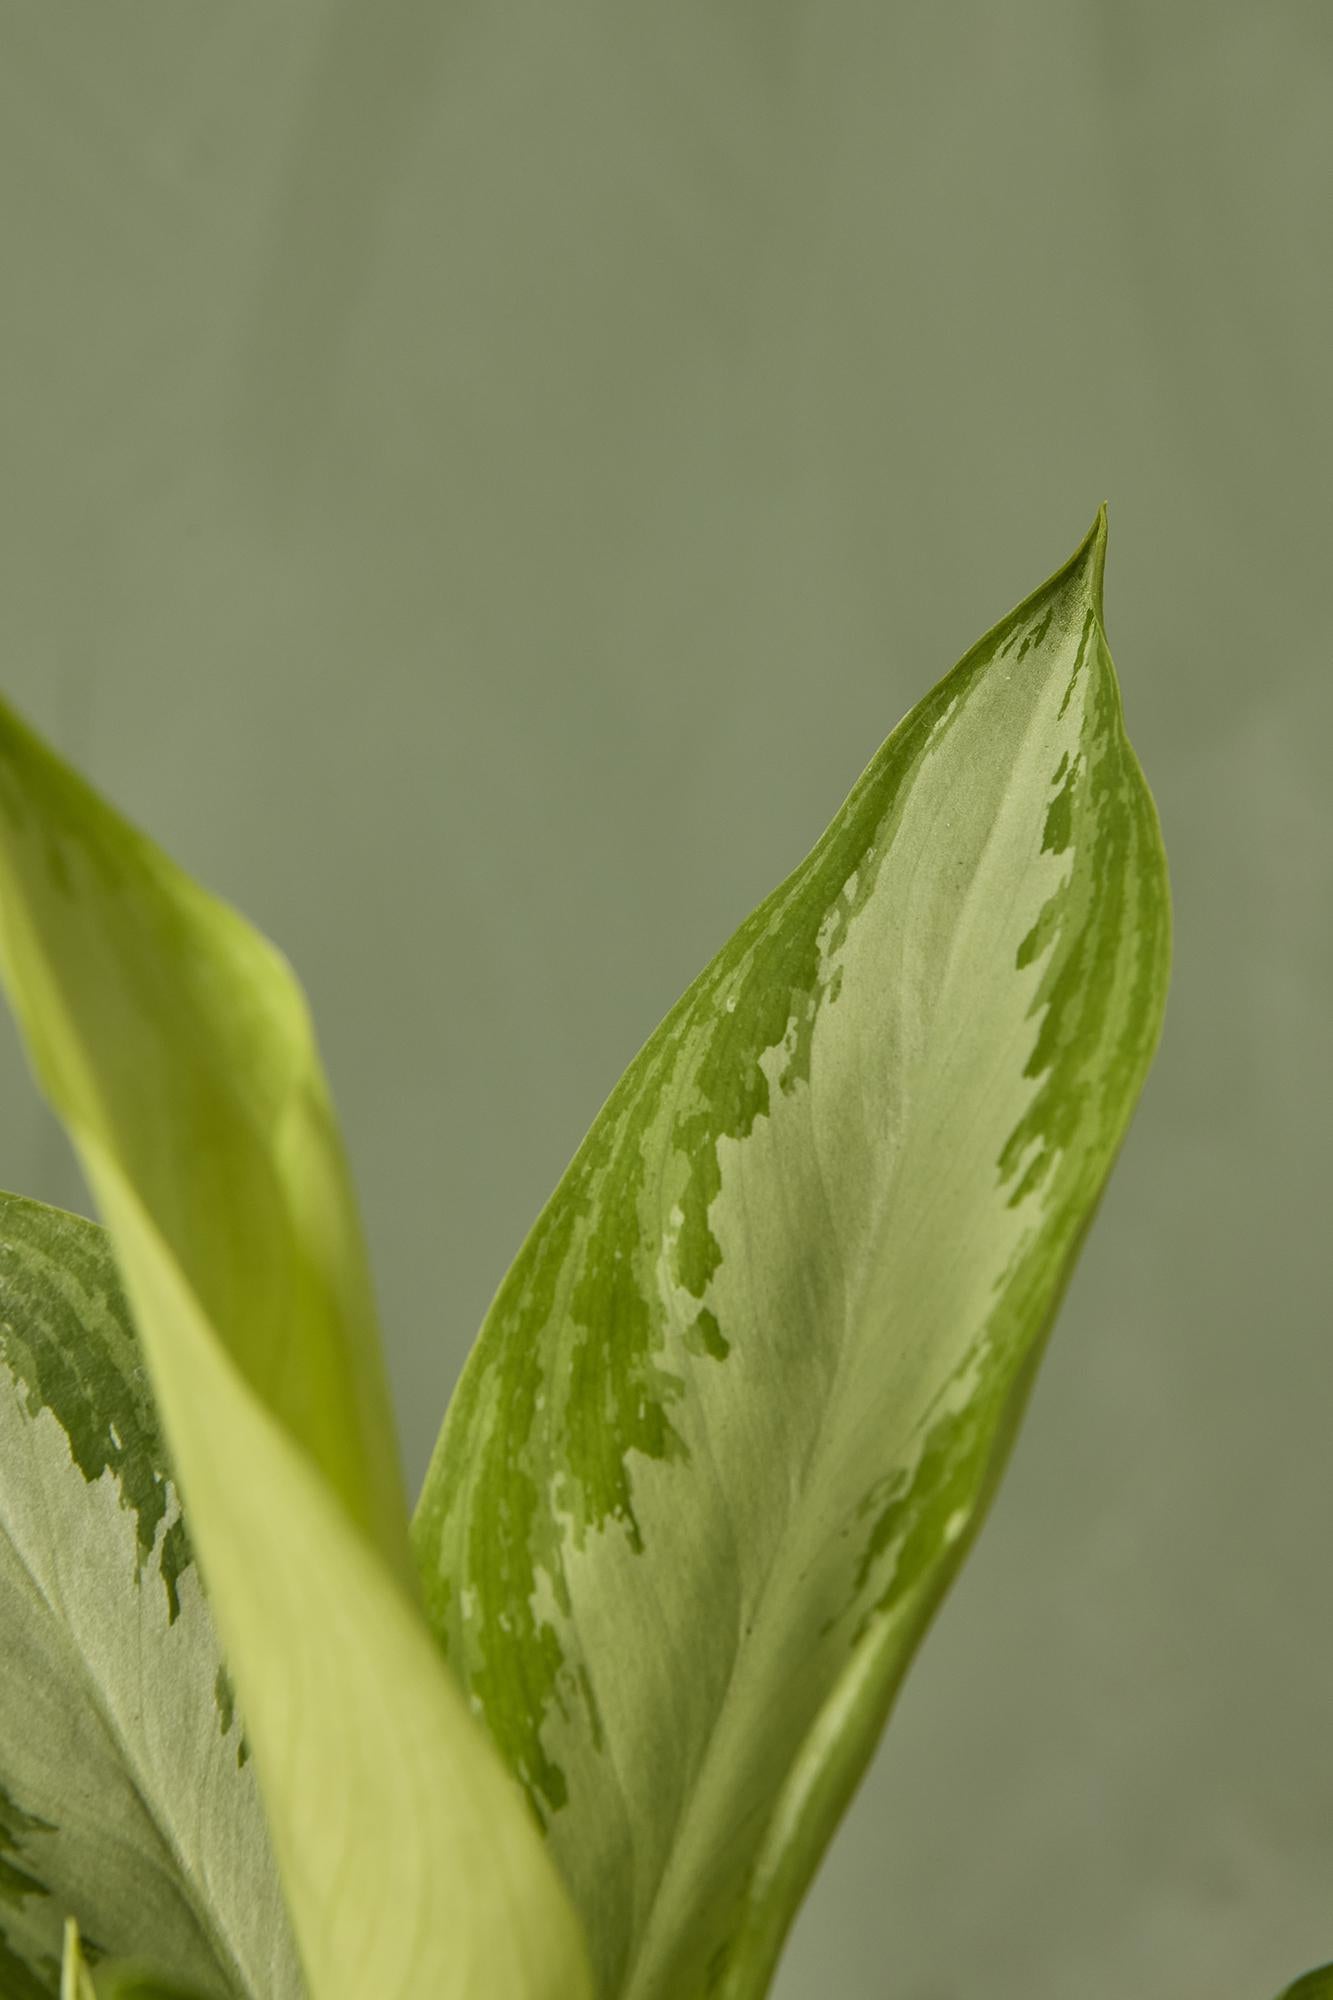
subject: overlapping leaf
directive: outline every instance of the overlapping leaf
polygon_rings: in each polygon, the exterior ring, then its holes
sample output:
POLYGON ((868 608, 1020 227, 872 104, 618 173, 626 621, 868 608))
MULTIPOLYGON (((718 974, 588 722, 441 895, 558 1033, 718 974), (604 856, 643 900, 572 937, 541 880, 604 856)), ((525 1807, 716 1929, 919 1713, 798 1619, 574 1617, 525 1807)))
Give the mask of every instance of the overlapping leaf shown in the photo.
POLYGON ((0 1195, 0 1994, 11 2000, 55 1994, 64 1917, 73 1911, 102 1952, 153 1956, 165 1971, 216 1994, 295 2000, 303 1989, 247 1750, 163 1448, 140 1354, 103 1231, 91 1222, 14 1197, 0 1195))
POLYGON ((39 1074, 76 1143, 110 1232, 253 1751, 292 1918, 313 2000, 447 2000, 494 1992, 520 2000, 578 2000, 584 1981, 578 1928, 520 1795, 441 1664, 415 1598, 391 1424, 360 1233, 303 997, 282 957, 123 822, 10 713, 0 710, 0 957, 39 1074))
POLYGON ((502 1286, 451 1409, 414 1525, 430 1611, 448 1655, 538 1809, 596 1948, 598 1992, 631 2000, 749 2000, 765 1988, 787 1924, 876 1738, 922 1630, 977 1527, 1072 1259, 1126 1127, 1159 1031, 1167 974, 1168 898, 1156 815, 1127 739, 1101 615, 1102 519, 1072 560, 973 649, 891 736, 806 862, 754 913, 668 1016, 614 1091, 502 1286))

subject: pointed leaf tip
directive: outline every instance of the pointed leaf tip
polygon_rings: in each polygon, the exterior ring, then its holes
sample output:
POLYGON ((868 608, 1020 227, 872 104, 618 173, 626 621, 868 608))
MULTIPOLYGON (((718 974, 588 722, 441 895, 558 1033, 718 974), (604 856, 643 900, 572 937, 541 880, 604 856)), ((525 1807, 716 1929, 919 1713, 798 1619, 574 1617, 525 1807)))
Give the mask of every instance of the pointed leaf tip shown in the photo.
POLYGON ((1104 623, 1103 594, 1108 525, 1107 503, 1103 501, 1086 536, 1077 553, 1075 561, 1086 577, 1088 590, 1099 622, 1104 623))
POLYGON ((1156 1043, 1168 977, 1169 903, 1157 818, 1122 725, 1117 683, 1099 622, 1105 512, 1059 569, 977 642, 887 739, 810 855, 747 920, 662 1023, 622 1078, 500 1288, 450 1409, 413 1529, 424 1594, 445 1650, 540 1813, 597 1955, 597 1990, 628 2000, 762 2000, 802 1894, 868 1760, 913 1654, 986 1508, 1068 1273, 1115 1156, 1156 1043))
POLYGON ((1045 603, 1055 596, 1065 599, 1076 618, 1082 613, 1074 610, 1075 602, 1083 606, 1090 605, 1104 632, 1103 591, 1107 534, 1107 506, 1103 501, 1087 533, 1070 556, 1018 609, 1022 611, 1040 600, 1045 603))

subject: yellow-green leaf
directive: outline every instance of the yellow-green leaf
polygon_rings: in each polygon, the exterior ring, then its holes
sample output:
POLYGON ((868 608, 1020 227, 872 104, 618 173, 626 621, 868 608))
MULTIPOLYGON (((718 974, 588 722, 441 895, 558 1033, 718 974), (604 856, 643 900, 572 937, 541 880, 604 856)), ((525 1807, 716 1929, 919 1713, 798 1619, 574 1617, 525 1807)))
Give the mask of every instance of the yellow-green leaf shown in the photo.
POLYGON ((488 1992, 526 2000, 576 2000, 584 1988, 579 1928, 520 1795, 442 1665, 417 1603, 393 1435, 359 1226, 304 999, 282 956, 124 822, 7 710, 0 710, 0 960, 35 1065, 80 1154, 113 1242, 252 1749, 312 2000, 467 2000, 488 1992))

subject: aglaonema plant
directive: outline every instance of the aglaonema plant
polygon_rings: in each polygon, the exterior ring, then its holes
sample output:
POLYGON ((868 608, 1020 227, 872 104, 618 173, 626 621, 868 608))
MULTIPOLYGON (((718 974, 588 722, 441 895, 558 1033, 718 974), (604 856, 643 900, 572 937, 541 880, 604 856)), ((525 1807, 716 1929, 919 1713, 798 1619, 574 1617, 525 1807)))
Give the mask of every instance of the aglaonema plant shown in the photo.
POLYGON ((755 911, 665 1018, 613 1092, 503 1282, 453 1401, 413 1516, 405 1503, 360 1227, 305 1001, 282 955, 126 823, 8 710, 0 711, 0 961, 32 1062, 81 1159, 103 1226, 14 1196, 0 1198, 0 2000, 759 2000, 805 1888, 875 1744, 911 1657, 987 1506, 1070 1267, 1130 1118, 1157 1040, 1167 984, 1169 904, 1158 821, 1123 724, 1101 613, 1104 517, 1065 566, 982 639, 890 736, 807 859, 755 911))

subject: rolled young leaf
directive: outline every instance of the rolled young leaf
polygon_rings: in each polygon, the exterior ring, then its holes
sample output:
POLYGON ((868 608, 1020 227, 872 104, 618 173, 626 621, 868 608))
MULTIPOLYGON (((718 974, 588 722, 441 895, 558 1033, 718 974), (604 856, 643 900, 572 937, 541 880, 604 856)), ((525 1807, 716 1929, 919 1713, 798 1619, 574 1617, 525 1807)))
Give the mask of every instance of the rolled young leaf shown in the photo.
POLYGON ((63 1962, 61 1972, 60 2000, 209 2000, 199 1988, 185 1986, 172 1977, 139 1965, 108 1963, 99 1965, 95 1979, 89 1968, 77 1921, 70 1917, 65 1925, 63 1962))
POLYGON ((431 1617, 451 1662, 537 1808, 595 1946, 598 1993, 635 2000, 749 2000, 763 1992, 799 1899, 875 1743, 910 1658, 984 1511, 1073 1257, 1125 1130, 1159 1032, 1168 968, 1168 890, 1155 812, 1124 730, 1100 607, 1105 527, 1102 515, 1072 560, 977 645, 891 735, 807 860, 757 909, 661 1024, 614 1091, 504 1281, 452 1404, 415 1518, 414 1541, 431 1617))
POLYGON ((103 1230, 89 1220, 0 1194, 0 1996, 17 2000, 55 1993, 65 1912, 73 1911, 101 1953, 153 1956, 163 1974, 214 1995, 298 2000, 303 1987, 245 1741, 160 1436, 141 1356, 103 1230))
POLYGON ((98 2000, 83 1952, 77 1921, 68 1917, 64 1929, 64 1945, 60 1989, 60 2000, 98 2000))
POLYGON ((252 1749, 312 2000, 464 2000, 489 1991, 522 2000, 578 2000, 585 1982, 579 1929, 522 1799, 441 1663, 417 1604, 388 1403, 359 1226, 303 995, 281 955, 126 824, 7 710, 0 709, 0 960, 37 1071, 76 1144, 111 1235, 252 1749))

